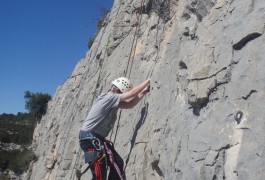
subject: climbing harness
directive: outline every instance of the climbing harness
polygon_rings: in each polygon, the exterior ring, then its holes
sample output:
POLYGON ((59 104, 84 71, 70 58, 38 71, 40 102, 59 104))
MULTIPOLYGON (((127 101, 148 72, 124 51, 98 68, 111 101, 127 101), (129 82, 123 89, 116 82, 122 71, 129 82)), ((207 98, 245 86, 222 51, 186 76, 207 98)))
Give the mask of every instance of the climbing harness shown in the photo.
MULTIPOLYGON (((100 139, 96 136, 91 133, 82 131, 80 131, 79 138, 80 144, 83 143, 84 143, 88 146, 90 144, 91 144, 93 148, 88 148, 85 152, 85 163, 88 164, 88 165, 82 173, 80 170, 76 169, 76 175, 77 179, 80 179, 83 174, 89 169, 97 162, 100 164, 102 164, 102 162, 105 158, 106 160, 106 154, 105 150, 104 145, 100 139)), ((98 169, 99 167, 97 165, 96 172, 96 173, 100 171, 98 169)))
POLYGON ((86 152, 85 153, 85 163, 88 164, 88 165, 82 173, 80 170, 76 169, 76 175, 77 179, 80 179, 83 174, 89 169, 95 165, 95 174, 97 174, 100 178, 102 177, 100 168, 100 164, 104 164, 103 163, 104 160, 106 163, 106 170, 108 165, 107 163, 107 158, 109 159, 111 164, 115 167, 115 169, 121 180, 123 180, 121 171, 118 166, 116 162, 114 160, 113 153, 109 147, 107 146, 113 146, 113 143, 109 141, 102 137, 99 138, 99 136, 92 133, 81 131, 80 130, 79 140, 80 138, 80 143, 83 143, 92 144, 93 148, 88 148, 86 152))

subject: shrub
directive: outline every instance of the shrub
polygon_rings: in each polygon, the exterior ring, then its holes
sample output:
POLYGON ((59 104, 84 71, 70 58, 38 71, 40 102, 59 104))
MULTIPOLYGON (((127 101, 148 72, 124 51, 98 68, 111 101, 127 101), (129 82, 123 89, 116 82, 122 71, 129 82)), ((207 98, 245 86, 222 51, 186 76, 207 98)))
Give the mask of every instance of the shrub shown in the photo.
POLYGON ((97 30, 95 34, 91 37, 89 37, 88 42, 88 46, 89 50, 91 48, 93 44, 95 39, 102 27, 104 27, 104 22, 107 16, 110 11, 111 10, 102 6, 99 9, 99 18, 97 20, 97 30))
POLYGON ((7 169, 11 170, 15 173, 19 175, 28 170, 30 162, 37 159, 36 158, 36 157, 32 150, 22 150, 24 151, 16 150, 8 151, 2 150, 4 151, 0 151, 0 168, 2 172, 6 170, 7 169))
POLYGON ((24 97, 26 101, 25 107, 30 113, 34 114, 37 119, 41 119, 41 118, 46 112, 47 108, 47 104, 51 97, 49 94, 45 93, 32 93, 29 91, 25 91, 25 93, 24 97))

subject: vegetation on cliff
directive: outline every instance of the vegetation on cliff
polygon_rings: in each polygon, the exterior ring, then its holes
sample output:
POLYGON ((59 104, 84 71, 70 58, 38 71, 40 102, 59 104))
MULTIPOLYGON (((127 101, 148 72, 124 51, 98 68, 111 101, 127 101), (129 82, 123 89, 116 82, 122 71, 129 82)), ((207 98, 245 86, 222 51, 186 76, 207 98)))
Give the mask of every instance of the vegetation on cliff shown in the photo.
POLYGON ((9 175, 6 171, 12 170, 16 175, 20 175, 24 172, 29 168, 30 162, 34 161, 36 158, 31 148, 32 141, 34 129, 37 123, 46 112, 47 108, 47 104, 51 97, 49 94, 43 93, 31 93, 30 91, 26 91, 24 96, 25 100, 25 108, 30 112, 26 113, 19 112, 16 115, 12 114, 8 114, 4 113, 0 115, 0 175, 0 179, 10 179, 9 175))

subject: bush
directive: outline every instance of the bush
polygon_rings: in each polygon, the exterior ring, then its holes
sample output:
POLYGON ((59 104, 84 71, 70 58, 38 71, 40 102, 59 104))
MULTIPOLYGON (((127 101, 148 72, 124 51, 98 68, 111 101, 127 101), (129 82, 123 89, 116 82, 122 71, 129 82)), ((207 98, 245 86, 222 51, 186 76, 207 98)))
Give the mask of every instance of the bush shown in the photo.
POLYGON ((91 37, 89 37, 88 44, 88 46, 89 50, 92 46, 96 37, 98 34, 101 28, 104 27, 104 22, 107 16, 110 11, 111 10, 104 7, 102 5, 99 10, 99 18, 97 20, 97 30, 95 34, 91 37))
POLYGON ((29 91, 25 91, 25 93, 24 97, 26 101, 26 103, 25 107, 30 113, 34 114, 37 119, 41 119, 42 116, 46 113, 47 107, 48 102, 51 100, 51 96, 49 94, 45 93, 32 93, 29 91))
POLYGON ((3 150, 5 151, 0 151, 0 168, 2 172, 6 170, 7 169, 11 170, 15 173, 19 175, 28 170, 31 161, 37 160, 36 159, 36 157, 34 153, 30 150, 22 150, 24 151, 17 150, 7 151, 3 150))
POLYGON ((95 38, 95 36, 91 37, 90 37, 88 41, 88 48, 90 49, 92 46, 94 42, 95 38))
POLYGON ((21 145, 27 145, 31 144, 35 125, 36 125, 36 121, 34 116, 32 114, 28 113, 23 113, 25 114, 18 114, 17 116, 4 114, 0 115, 0 142, 7 143, 13 143, 21 145), (11 118, 8 117, 13 117, 11 118))

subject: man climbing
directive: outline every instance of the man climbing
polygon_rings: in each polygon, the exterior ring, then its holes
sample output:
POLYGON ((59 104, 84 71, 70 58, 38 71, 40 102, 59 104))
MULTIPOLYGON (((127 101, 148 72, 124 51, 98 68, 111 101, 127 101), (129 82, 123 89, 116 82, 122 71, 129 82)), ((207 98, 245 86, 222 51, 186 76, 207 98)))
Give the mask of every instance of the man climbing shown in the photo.
POLYGON ((125 175, 123 172, 123 160, 114 149, 113 144, 105 139, 114 125, 117 117, 117 110, 120 108, 125 109, 129 109, 134 107, 150 89, 150 79, 144 81, 140 84, 133 88, 131 82, 127 78, 121 77, 112 82, 111 89, 107 93, 103 93, 99 95, 88 114, 86 119, 81 128, 79 137, 80 141, 80 145, 82 149, 85 153, 85 162, 89 164, 94 180, 105 180, 107 177, 107 166, 110 170, 108 177, 109 180, 124 179, 125 175))

